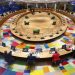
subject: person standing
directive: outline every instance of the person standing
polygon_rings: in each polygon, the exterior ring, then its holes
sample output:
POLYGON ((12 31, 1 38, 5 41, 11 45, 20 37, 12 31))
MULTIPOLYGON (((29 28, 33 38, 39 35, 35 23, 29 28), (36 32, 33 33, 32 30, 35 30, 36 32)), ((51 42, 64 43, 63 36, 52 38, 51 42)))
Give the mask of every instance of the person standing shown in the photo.
POLYGON ((33 57, 31 53, 27 58, 27 63, 29 66, 33 66, 35 63, 36 57, 34 55, 33 57))
POLYGON ((55 65, 59 65, 61 58, 60 60, 60 56, 58 52, 57 54, 56 50, 52 57, 52 61, 54 64, 55 65))
POLYGON ((4 58, 6 62, 8 62, 9 65, 13 63, 14 62, 14 58, 12 56, 12 52, 11 50, 8 54, 7 51, 5 51, 4 54, 4 58))

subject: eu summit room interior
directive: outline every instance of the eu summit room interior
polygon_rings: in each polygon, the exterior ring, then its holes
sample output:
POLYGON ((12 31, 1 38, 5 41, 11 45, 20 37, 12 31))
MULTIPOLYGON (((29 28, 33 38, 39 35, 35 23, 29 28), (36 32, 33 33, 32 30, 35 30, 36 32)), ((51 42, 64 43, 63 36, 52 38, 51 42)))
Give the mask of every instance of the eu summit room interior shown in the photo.
POLYGON ((75 75, 75 0, 0 0, 0 75, 75 75))

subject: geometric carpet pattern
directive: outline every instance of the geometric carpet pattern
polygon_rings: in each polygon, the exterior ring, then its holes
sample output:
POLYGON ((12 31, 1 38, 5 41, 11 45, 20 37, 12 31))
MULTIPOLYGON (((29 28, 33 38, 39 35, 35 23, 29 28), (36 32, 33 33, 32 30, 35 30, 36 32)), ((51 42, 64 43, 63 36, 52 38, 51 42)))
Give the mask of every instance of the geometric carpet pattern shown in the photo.
POLYGON ((25 64, 21 62, 21 61, 13 64, 10 66, 8 66, 6 62, 2 59, 0 59, 0 75, 75 75, 75 59, 72 59, 66 60, 58 66, 57 67, 53 67, 52 64, 51 66, 49 62, 41 62, 39 63, 31 70, 27 68, 29 66, 23 65, 25 64))

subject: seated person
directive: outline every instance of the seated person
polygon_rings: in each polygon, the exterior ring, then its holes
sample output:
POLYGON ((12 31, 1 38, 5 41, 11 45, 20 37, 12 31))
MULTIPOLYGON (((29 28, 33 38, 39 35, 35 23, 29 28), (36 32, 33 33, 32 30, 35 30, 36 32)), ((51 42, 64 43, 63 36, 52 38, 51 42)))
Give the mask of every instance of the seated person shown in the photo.
POLYGON ((36 53, 38 53, 42 52, 42 48, 37 48, 36 51, 36 53))
POLYGON ((65 50, 70 51, 72 50, 72 45, 67 45, 67 49, 65 50))
POLYGON ((14 51, 16 51, 15 46, 11 46, 11 49, 14 51))
POLYGON ((27 58, 27 63, 30 67, 31 66, 35 64, 36 57, 34 55, 33 57, 31 53, 27 58))
POLYGON ((28 52, 28 48, 23 48, 23 52, 28 52))
POLYGON ((65 49, 66 51, 66 45, 62 45, 62 49, 65 49))
POLYGON ((58 65, 60 61, 60 57, 58 56, 60 56, 55 50, 55 52, 52 57, 52 62, 56 65, 58 65))
POLYGON ((72 53, 71 53, 73 58, 75 58, 75 46, 72 46, 72 53))
POLYGON ((72 50, 72 46, 70 45, 64 45, 63 44, 62 49, 64 49, 68 51, 72 50))
POLYGON ((6 47, 6 45, 3 41, 2 43, 2 46, 5 47, 6 47))
POLYGON ((9 65, 13 63, 14 62, 14 58, 12 56, 12 52, 11 50, 8 54, 7 51, 5 51, 4 54, 5 61, 8 62, 9 65))

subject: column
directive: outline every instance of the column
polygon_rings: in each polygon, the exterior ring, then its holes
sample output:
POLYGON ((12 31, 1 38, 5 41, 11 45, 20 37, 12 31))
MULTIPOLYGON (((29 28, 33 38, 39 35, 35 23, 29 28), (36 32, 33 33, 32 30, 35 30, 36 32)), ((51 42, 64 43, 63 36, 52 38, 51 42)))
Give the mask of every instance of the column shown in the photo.
POLYGON ((64 4, 64 12, 66 9, 66 4, 64 4))
POLYGON ((47 9, 47 3, 45 4, 46 6, 47 9))
POLYGON ((36 2, 36 8, 38 8, 38 4, 36 2))
POLYGON ((28 2, 27 4, 27 11, 28 9, 28 2))
POLYGON ((57 8, 57 6, 56 2, 54 6, 55 12, 57 8))

